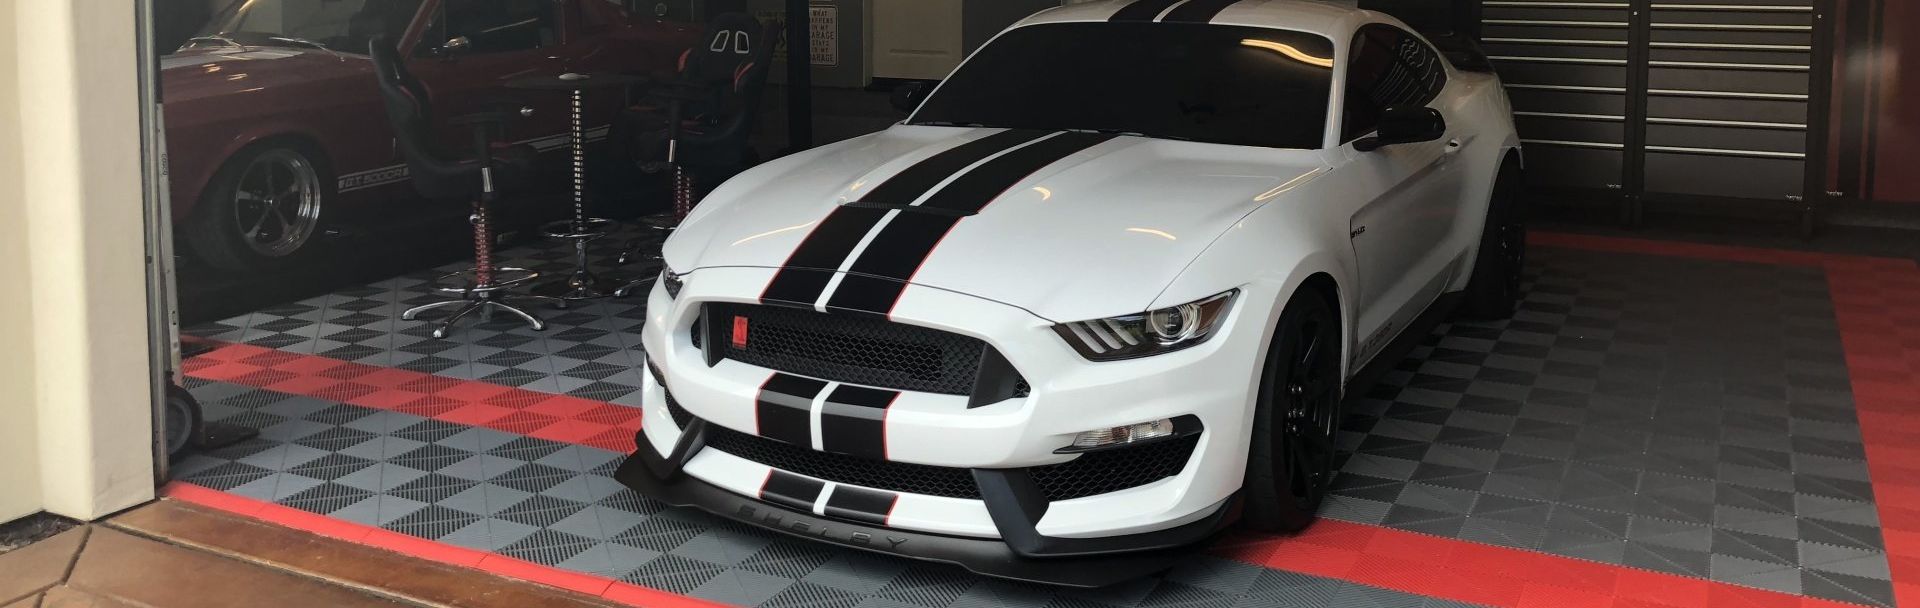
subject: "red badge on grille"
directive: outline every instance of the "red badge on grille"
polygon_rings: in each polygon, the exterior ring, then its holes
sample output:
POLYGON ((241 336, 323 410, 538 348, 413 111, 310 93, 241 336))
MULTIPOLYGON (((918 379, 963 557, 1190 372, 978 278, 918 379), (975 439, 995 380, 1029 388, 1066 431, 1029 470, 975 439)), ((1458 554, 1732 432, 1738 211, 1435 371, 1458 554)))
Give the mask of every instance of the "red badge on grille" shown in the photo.
POLYGON ((737 315, 733 318, 731 343, 734 349, 745 349, 748 343, 748 320, 746 317, 737 315))

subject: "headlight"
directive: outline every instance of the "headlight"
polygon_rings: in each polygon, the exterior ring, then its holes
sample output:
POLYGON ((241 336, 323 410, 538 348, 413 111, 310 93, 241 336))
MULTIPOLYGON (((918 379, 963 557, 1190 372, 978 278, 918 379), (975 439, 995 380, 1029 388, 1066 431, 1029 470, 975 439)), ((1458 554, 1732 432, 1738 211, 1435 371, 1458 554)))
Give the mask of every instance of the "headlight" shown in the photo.
POLYGON ((1145 357, 1188 348, 1202 343, 1209 339, 1227 315, 1238 290, 1231 290, 1202 300, 1133 315, 1060 324, 1053 328, 1083 356, 1092 361, 1108 361, 1145 357))
POLYGON ((675 299, 683 287, 684 275, 663 267, 662 273, 660 277, 660 281, 664 288, 670 299, 675 299))

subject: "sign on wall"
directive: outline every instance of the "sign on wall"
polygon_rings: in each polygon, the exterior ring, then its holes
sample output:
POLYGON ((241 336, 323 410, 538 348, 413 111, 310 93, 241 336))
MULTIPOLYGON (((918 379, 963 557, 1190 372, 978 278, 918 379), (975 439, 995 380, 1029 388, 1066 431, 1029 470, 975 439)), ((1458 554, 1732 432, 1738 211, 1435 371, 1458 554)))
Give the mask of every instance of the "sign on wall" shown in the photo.
MULTIPOLYGON (((809 7, 809 18, 811 43, 809 51, 811 65, 822 67, 835 67, 840 65, 838 6, 816 4, 809 7)), ((757 18, 764 23, 773 24, 784 30, 785 12, 778 10, 762 10, 755 12, 757 18)), ((773 51, 775 61, 785 61, 788 52, 787 41, 783 38, 773 51)))

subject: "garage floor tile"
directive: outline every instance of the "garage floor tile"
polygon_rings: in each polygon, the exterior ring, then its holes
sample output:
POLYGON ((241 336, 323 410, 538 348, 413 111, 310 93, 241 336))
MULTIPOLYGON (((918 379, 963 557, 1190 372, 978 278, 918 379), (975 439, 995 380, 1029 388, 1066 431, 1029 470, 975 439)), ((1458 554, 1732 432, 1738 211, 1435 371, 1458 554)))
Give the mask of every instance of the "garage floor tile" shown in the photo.
MULTIPOLYGON (((1342 470, 1323 515, 1333 519, 1857 604, 1892 606, 1894 588, 1847 366, 1827 277, 1820 268, 1543 248, 1530 261, 1526 302, 1511 322, 1442 324, 1376 386, 1350 398, 1341 429, 1342 470)), ((989 581, 949 567, 890 560, 796 541, 634 495, 609 478, 631 441, 637 387, 638 333, 645 312, 637 301, 601 301, 543 314, 552 328, 536 333, 503 320, 458 328, 449 340, 430 340, 426 323, 399 321, 401 309, 439 298, 428 286, 436 270, 279 306, 192 329, 217 349, 189 363, 192 389, 215 419, 261 429, 262 437, 176 462, 177 479, 426 539, 707 599, 749 606, 1246 606, 1455 605, 1428 598, 1209 555, 1140 585, 1086 592, 989 581), (558 415, 533 403, 562 394, 600 410, 558 415), (309 357, 319 369, 304 375, 275 368, 292 356, 309 357), (592 433, 561 433, 569 420, 602 420, 592 433)), ((564 256, 542 246, 508 252, 513 264, 564 271, 564 256)))

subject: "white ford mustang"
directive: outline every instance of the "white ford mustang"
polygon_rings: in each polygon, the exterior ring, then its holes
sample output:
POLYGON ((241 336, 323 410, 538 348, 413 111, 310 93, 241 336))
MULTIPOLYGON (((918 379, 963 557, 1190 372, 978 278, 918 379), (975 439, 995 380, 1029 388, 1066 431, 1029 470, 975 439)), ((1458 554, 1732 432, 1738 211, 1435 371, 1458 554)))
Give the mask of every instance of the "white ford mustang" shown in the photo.
POLYGON ((1295 531, 1310 522, 1332 473, 1334 429, 1347 382, 1415 320, 1454 307, 1484 318, 1513 312, 1525 242, 1516 201, 1520 146, 1498 78, 1452 65, 1424 38, 1382 13, 1285 0, 1120 0, 1051 9, 1015 25, 972 56, 901 124, 877 133, 769 162, 718 187, 665 245, 666 272, 648 297, 644 428, 618 479, 661 500, 840 545, 961 564, 982 574, 1095 586, 1144 573, 1237 520, 1264 531, 1295 531))

